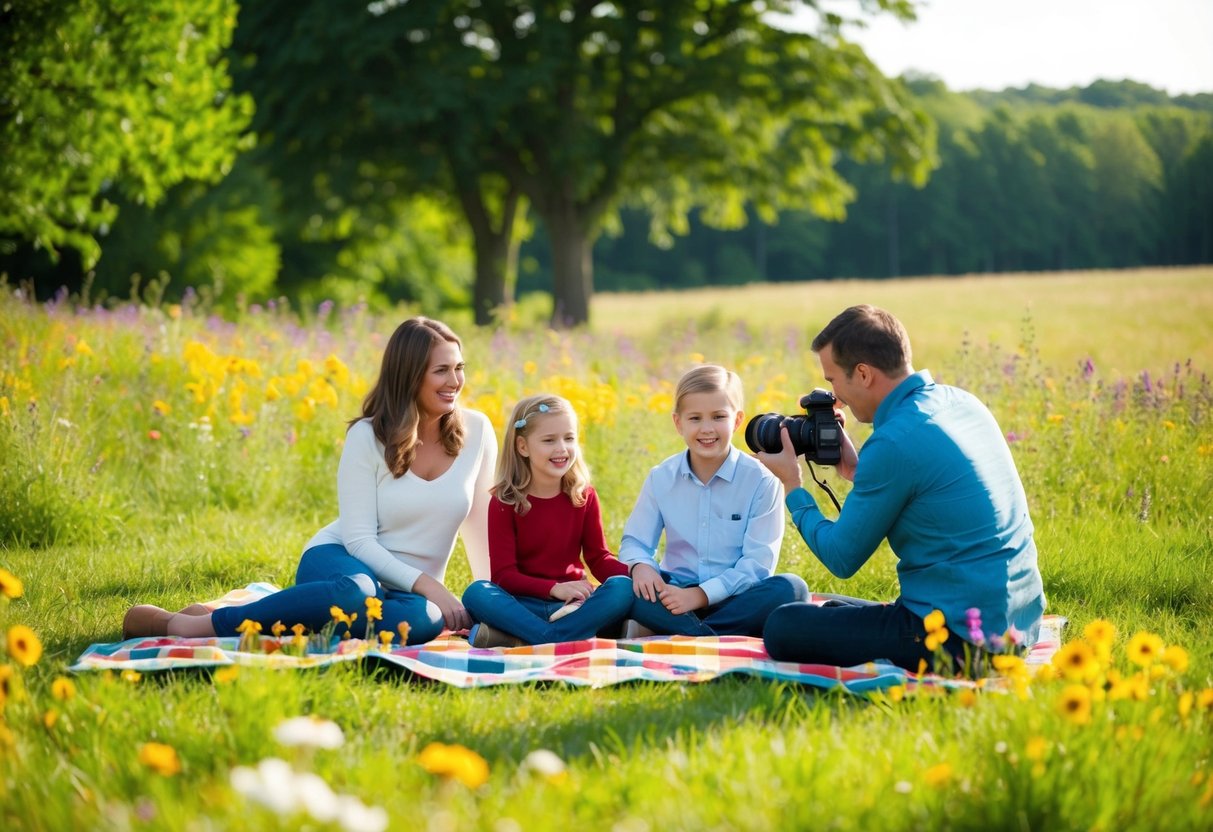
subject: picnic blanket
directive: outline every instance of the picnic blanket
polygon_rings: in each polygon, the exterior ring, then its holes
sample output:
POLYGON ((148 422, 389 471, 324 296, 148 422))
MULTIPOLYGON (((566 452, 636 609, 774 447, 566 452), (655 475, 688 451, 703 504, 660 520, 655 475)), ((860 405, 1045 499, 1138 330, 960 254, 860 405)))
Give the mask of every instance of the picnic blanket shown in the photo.
MULTIPOLYGON (((772 661, 759 638, 739 636, 700 637, 664 636, 614 640, 600 638, 513 648, 472 648, 464 637, 449 632, 423 645, 387 647, 359 639, 335 640, 327 649, 309 650, 303 655, 283 648, 291 637, 260 636, 244 642, 238 637, 187 638, 171 637, 140 638, 89 647, 70 669, 77 672, 132 669, 141 672, 236 665, 281 668, 311 668, 370 658, 403 668, 416 676, 466 688, 516 683, 557 681, 579 686, 599 687, 633 681, 705 682, 731 673, 787 681, 822 688, 841 688, 854 694, 896 686, 970 687, 981 682, 925 674, 921 676, 881 661, 852 667, 772 661)), ((1048 663, 1059 646, 1065 618, 1046 615, 1038 641, 1025 658, 1029 666, 1048 663)), ((254 583, 207 604, 213 608, 244 604, 278 590, 272 584, 254 583)))

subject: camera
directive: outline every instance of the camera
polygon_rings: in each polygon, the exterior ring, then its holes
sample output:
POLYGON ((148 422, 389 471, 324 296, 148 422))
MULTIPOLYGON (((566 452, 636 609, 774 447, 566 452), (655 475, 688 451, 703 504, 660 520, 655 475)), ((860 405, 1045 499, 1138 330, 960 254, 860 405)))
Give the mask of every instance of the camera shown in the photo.
POLYGON ((780 428, 786 424, 794 451, 810 461, 825 465, 837 465, 841 460, 842 428, 835 415, 836 398, 830 391, 818 388, 800 399, 799 403, 807 415, 786 416, 772 413, 758 414, 747 422, 744 436, 747 446, 755 452, 779 453, 782 449, 780 428))

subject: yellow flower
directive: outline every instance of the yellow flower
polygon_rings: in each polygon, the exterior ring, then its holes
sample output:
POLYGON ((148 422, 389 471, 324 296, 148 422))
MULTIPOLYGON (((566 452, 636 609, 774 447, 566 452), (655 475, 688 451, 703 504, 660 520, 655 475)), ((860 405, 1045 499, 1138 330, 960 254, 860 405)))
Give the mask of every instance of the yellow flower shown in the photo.
POLYGON ((0 711, 2 711, 8 699, 15 697, 19 680, 12 665, 5 664, 0 666, 0 711))
POLYGON ((378 634, 379 639, 384 649, 389 648, 394 638, 394 634, 389 631, 380 631, 378 634))
POLYGON ((42 721, 43 725, 48 731, 53 729, 58 720, 59 714, 55 709, 47 709, 42 716, 42 721))
POLYGON ((925 784, 932 787, 939 788, 947 785, 952 776, 953 771, 951 766, 948 762, 943 762, 929 768, 925 771, 923 776, 925 784))
POLYGON ((1091 646, 1084 641, 1076 640, 1063 645, 1053 657, 1052 664, 1068 681, 1088 681, 1098 674, 1099 666, 1091 646))
POLYGON ((432 742, 423 749, 418 757, 418 762, 427 772, 457 780, 472 790, 478 788, 487 781, 489 774, 488 764, 479 754, 461 745, 455 744, 448 745, 438 742, 432 742))
POLYGON ((1116 629, 1114 625, 1105 619, 1096 619, 1087 624, 1083 632, 1083 637, 1096 649, 1102 645, 1110 646, 1115 639, 1116 629))
POLYGON ((932 633, 944 627, 946 622, 944 614, 940 610, 936 609, 927 615, 924 620, 924 625, 927 632, 932 633))
POLYGON ((216 683, 225 684, 232 682, 238 677, 239 671, 239 667, 234 665, 224 667, 220 668, 215 671, 213 677, 216 683))
POLYGON ((1126 654, 1131 661, 1139 666, 1145 667, 1161 659, 1164 649, 1164 644, 1161 638, 1154 634, 1142 631, 1136 634, 1130 639, 1126 648, 1126 654))
POLYGON ((172 746, 156 742, 149 742, 141 745, 138 754, 138 762, 163 776, 171 776, 181 772, 181 764, 176 751, 172 746))
POLYGON ((124 669, 121 674, 121 678, 129 683, 134 684, 138 683, 142 679, 142 674, 135 670, 131 669, 124 669))
POLYGON ((23 582, 13 574, 4 568, 0 568, 0 594, 9 599, 14 599, 22 596, 23 592, 23 582))
POLYGON ((957 702, 962 707, 970 708, 974 707, 977 701, 977 696, 974 690, 970 689, 963 689, 958 695, 957 702))
POLYGON ((1165 648, 1162 657, 1162 662, 1177 673, 1185 673, 1189 664, 1189 657, 1187 652, 1183 647, 1176 645, 1172 645, 1165 648))
POLYGON ((947 629, 941 629, 930 632, 925 639, 925 646, 927 650, 933 652, 939 648, 949 635, 947 629))
POLYGON ((259 622, 248 619, 244 619, 241 624, 237 627, 237 631, 243 635, 252 635, 259 634, 262 630, 262 626, 259 622))
POLYGON ((90 346, 83 340, 78 340, 74 349, 77 354, 80 355, 90 356, 94 354, 90 346))
POLYGON ((274 637, 280 637, 287 629, 285 625, 279 620, 274 623, 271 628, 271 631, 274 637))
POLYGON ((1091 692, 1085 685, 1069 684, 1063 691, 1057 703, 1057 709, 1065 717, 1076 724, 1084 725, 1089 723, 1091 719, 1091 692))
POLYGON ((410 625, 405 621, 398 623, 397 630, 400 636, 400 643, 403 645, 407 644, 410 630, 410 625))
POLYGON ((301 623, 297 623, 291 626, 291 630, 296 637, 302 637, 306 630, 306 627, 301 623))
POLYGON ((337 605, 332 605, 330 608, 330 616, 334 622, 348 624, 352 623, 352 619, 337 605))
POLYGON ((8 655, 14 660, 25 667, 30 667, 37 663, 41 657, 43 650, 42 645, 34 631, 27 626, 18 624, 10 628, 7 635, 7 643, 8 655))
POLYGON ((1177 705, 1178 712, 1181 718, 1187 718, 1192 708, 1195 699, 1194 694, 1190 691, 1185 691, 1179 698, 1177 705))
POLYGON ((1196 701, 1196 705, 1202 709, 1209 709, 1213 708, 1213 688, 1205 688, 1197 694, 1196 701))
POLYGON ((1044 737, 1038 736, 1034 736, 1027 741, 1024 753, 1026 758, 1034 762, 1040 762, 1045 756, 1048 749, 1048 742, 1044 737))
POLYGON ((368 596, 365 600, 366 611, 368 620, 382 620, 382 602, 379 598, 372 596, 368 596))
POLYGON ((896 685, 890 687, 887 692, 890 699, 894 702, 899 702, 903 700, 905 695, 906 689, 904 685, 896 685))
POLYGON ((76 689, 74 683, 68 678, 60 676, 53 681, 51 689, 53 698, 60 701, 67 701, 73 699, 76 693, 76 689))
POLYGON ((153 402, 152 407, 154 411, 161 415, 168 415, 172 409, 169 404, 161 400, 157 400, 153 402))
POLYGON ((529 360, 524 362, 523 367, 523 373, 528 376, 534 375, 538 369, 537 364, 533 361, 529 360))

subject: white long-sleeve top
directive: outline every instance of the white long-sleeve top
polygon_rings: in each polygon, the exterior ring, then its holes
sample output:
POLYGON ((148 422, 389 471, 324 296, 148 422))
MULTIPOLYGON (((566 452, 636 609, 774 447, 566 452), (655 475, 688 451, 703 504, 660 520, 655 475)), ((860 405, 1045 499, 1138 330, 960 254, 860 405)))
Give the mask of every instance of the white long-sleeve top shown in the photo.
POLYGON ((383 444, 376 439, 369 419, 360 420, 349 429, 339 464, 337 482, 339 518, 319 531, 304 547, 337 543, 368 566, 385 587, 409 591, 422 573, 441 583, 458 535, 462 536, 474 579, 489 579, 487 512, 498 447, 490 420, 480 412, 462 409, 466 429, 465 444, 449 469, 434 480, 424 480, 410 471, 396 479, 386 465, 383 444))

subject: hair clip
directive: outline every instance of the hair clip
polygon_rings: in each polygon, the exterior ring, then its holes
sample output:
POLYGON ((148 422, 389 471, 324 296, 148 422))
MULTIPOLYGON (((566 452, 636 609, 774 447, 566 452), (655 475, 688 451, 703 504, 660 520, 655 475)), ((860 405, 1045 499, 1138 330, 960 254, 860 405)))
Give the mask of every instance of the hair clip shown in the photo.
POLYGON ((538 405, 537 410, 542 413, 547 413, 550 408, 546 403, 542 403, 538 405))
POLYGON ((518 420, 514 424, 514 429, 519 430, 526 426, 527 422, 526 417, 518 420))

